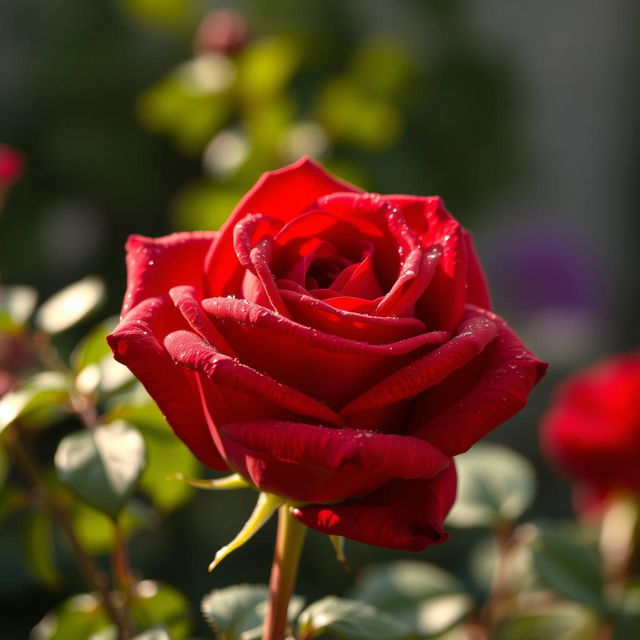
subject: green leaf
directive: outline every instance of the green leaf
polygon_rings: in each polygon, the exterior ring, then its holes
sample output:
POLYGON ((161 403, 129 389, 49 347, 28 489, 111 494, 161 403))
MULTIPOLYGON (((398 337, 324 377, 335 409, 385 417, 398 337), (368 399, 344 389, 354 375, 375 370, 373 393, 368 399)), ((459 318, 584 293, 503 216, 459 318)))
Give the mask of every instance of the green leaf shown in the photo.
POLYGON ((53 522, 49 513, 45 511, 37 511, 26 522, 23 539, 25 560, 34 574, 42 583, 50 588, 55 588, 59 586, 62 580, 56 565, 54 546, 54 535, 53 522))
POLYGON ((372 605, 408 626, 415 635, 424 636, 439 634, 452 627, 457 623, 469 612, 474 602, 460 581, 450 574, 433 565, 415 561, 402 561, 368 568, 362 575, 351 594, 352 598, 372 605))
POLYGON ((600 626, 597 618, 593 613, 581 606, 571 603, 562 603, 544 611, 511 617, 501 622, 495 630, 492 636, 492 640, 595 640, 600 637, 600 626))
POLYGON ((0 488, 3 486, 7 478, 9 470, 9 459, 5 447, 0 439, 0 488))
POLYGON ((37 299, 37 291, 31 287, 20 285, 13 286, 0 286, 0 330, 6 331, 20 327, 27 321, 34 311, 37 299))
POLYGON ((60 480, 84 500, 115 519, 122 508, 133 492, 144 469, 145 461, 144 441, 137 430, 124 422, 120 421, 106 426, 69 435, 60 442, 55 457, 55 464, 60 480))
POLYGON ((326 633, 334 635, 345 640, 402 640, 412 636, 411 628, 371 605, 362 602, 338 598, 334 596, 329 596, 307 607, 300 615, 298 621, 298 626, 300 634, 307 638, 314 638, 326 633))
POLYGON ((153 26, 158 27, 172 31, 179 31, 185 29, 191 21, 193 10, 193 3, 187 0, 120 0, 121 4, 135 17, 140 20, 153 26))
POLYGON ((532 466, 525 458, 505 447, 493 444, 478 444, 468 452, 456 457, 456 465, 458 473, 458 494, 456 502, 447 519, 447 524, 458 527, 492 526, 516 520, 530 505, 535 495, 535 476, 532 466))
MULTIPOLYGON (((142 629, 148 629, 152 627, 162 627, 172 640, 183 640, 187 638, 192 628, 192 616, 190 604, 186 597, 174 587, 168 584, 150 580, 144 580, 136 585, 131 604, 131 610, 133 618, 138 627, 142 629)), ((158 640, 163 637, 158 635, 158 640)))
POLYGON ((170 479, 178 473, 188 477, 197 475, 200 469, 200 464, 190 451, 175 435, 154 403, 146 401, 140 405, 120 405, 104 418, 108 421, 117 418, 122 419, 137 427, 144 439, 147 456, 147 465, 140 481, 140 489, 150 497, 156 507, 163 512, 168 512, 178 507, 193 495, 193 489, 188 484, 170 479))
POLYGON ((60 407, 66 403, 69 393, 69 384, 66 376, 57 372, 42 372, 26 380, 23 385, 3 396, 0 400, 0 433, 15 420, 35 411, 60 407))
MULTIPOLYGON (((213 591, 203 598, 201 608, 204 617, 216 633, 226 640, 259 640, 267 611, 268 587, 264 585, 252 585, 244 584, 213 591)), ((290 601, 288 615, 290 621, 295 619, 303 605, 303 599, 294 595, 290 601)))
POLYGON ((582 603, 599 611, 606 612, 609 608, 604 599, 603 589, 604 585, 602 570, 597 553, 591 548, 572 539, 568 533, 557 526, 545 525, 536 525, 536 534, 533 545, 533 560, 536 571, 549 587, 571 600, 582 603))
POLYGON ((95 633, 108 627, 110 622, 104 613, 100 604, 93 594, 80 594, 66 600, 46 614, 42 620, 32 629, 30 640, 78 640, 82 638, 89 638, 95 633))
POLYGON ((58 292, 41 305, 36 314, 35 321, 38 328, 47 333, 52 334, 62 332, 79 322, 98 307, 102 302, 105 296, 105 287, 102 281, 95 277, 87 277, 58 292))
MULTIPOLYGON (((81 501, 75 501, 71 515, 75 532, 81 544, 89 553, 96 554, 109 552, 113 549, 115 533, 112 520, 101 511, 81 501)), ((126 537, 142 528, 150 528, 158 522, 153 521, 153 513, 147 504, 134 498, 124 508, 119 517, 119 524, 122 534, 126 537)))
MULTIPOLYGON (((539 580, 533 568, 533 562, 531 550, 525 540, 519 541, 517 532, 526 528, 529 529, 528 525, 523 525, 522 529, 517 530, 516 535, 517 543, 510 547, 508 552, 509 580, 512 589, 520 593, 528 592, 539 589, 539 580)), ((500 556, 499 549, 494 535, 479 541, 471 551, 469 562, 472 576, 477 585, 488 594, 495 582, 495 573, 498 567, 500 556)))
POLYGON ((301 54, 300 47, 293 39, 281 36, 266 38, 252 42, 241 52, 238 62, 237 90, 242 99, 250 102, 259 101, 266 101, 275 97, 286 89, 299 65, 301 54))
POLYGON ((135 636, 133 640, 173 640, 166 629, 162 627, 156 627, 158 628, 151 629, 144 632, 135 636))

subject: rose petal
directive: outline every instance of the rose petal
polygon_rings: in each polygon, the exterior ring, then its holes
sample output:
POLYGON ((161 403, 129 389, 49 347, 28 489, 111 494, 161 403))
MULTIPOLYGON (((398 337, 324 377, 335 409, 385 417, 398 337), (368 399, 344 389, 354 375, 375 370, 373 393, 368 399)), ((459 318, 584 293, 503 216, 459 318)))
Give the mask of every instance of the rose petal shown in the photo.
POLYGON ((173 287, 169 292, 170 297, 177 308, 181 313, 192 329, 203 339, 222 353, 235 357, 235 352, 209 318, 202 308, 200 302, 197 298, 195 288, 188 286, 173 287))
POLYGON ((362 498, 358 498, 339 504, 302 506, 291 509, 294 517, 308 526, 328 535, 337 535, 372 545, 418 552, 428 546, 444 542, 448 538, 443 529, 443 522, 454 501, 457 481, 453 463, 433 478, 413 480, 397 480, 362 498))
POLYGON ((290 284, 280 281, 281 294, 292 314, 294 321, 302 325, 312 327, 331 334, 368 343, 379 344, 397 341, 425 332, 425 326, 420 320, 410 317, 392 317, 376 316, 343 310, 307 294, 304 289, 290 290, 282 288, 290 284))
POLYGON ((316 400, 261 373, 219 352, 190 331, 181 330, 169 334, 164 341, 165 346, 170 355, 183 366, 201 373, 216 383, 260 398, 265 401, 282 407, 295 414, 335 424, 341 424, 341 419, 329 408, 316 400))
POLYGON ((347 416, 370 410, 394 403, 407 398, 411 398, 440 382, 465 365, 482 351, 496 335, 497 325, 484 315, 471 312, 467 318, 461 325, 459 334, 455 336, 448 342, 426 355, 416 360, 370 388, 341 410, 341 415, 347 416))
POLYGON ((417 437, 424 438, 449 455, 456 455, 465 451, 487 433, 507 420, 526 405, 528 395, 546 371, 548 364, 538 361, 500 317, 486 310, 474 308, 476 312, 485 316, 497 325, 498 331, 496 338, 484 351, 481 356, 439 384, 422 393, 414 406, 408 432, 417 437))
POLYGON ((236 422, 224 425, 221 429, 223 435, 252 450, 265 452, 284 462, 290 462, 302 465, 311 465, 337 470, 351 463, 362 470, 397 478, 422 478, 434 476, 449 464, 449 459, 429 443, 413 437, 353 429, 337 428, 285 421, 236 422))
POLYGON ((126 255, 128 283, 122 310, 122 316, 142 300, 154 296, 166 294, 171 287, 181 285, 192 285, 201 297, 204 289, 204 263, 207 252, 216 236, 215 232, 182 232, 155 239, 134 235, 129 237, 126 246, 126 255))
POLYGON ((176 434, 204 464, 215 469, 228 470, 210 435, 208 426, 200 406, 199 393, 193 374, 185 368, 175 364, 160 341, 168 332, 185 325, 167 295, 145 299, 125 316, 114 332, 107 339, 116 360, 127 366, 142 383, 161 410, 176 434))
POLYGON ((284 223, 296 217, 318 198, 328 193, 358 191, 355 187, 334 178, 309 159, 304 158, 299 161, 282 169, 263 174, 256 184, 241 201, 221 229, 206 259, 205 271, 207 275, 209 291, 212 296, 239 293, 239 283, 237 271, 233 266, 237 263, 233 243, 233 231, 237 223, 248 214, 259 213, 271 217, 284 223))
POLYGON ((241 361, 249 366, 322 401, 335 409, 405 364, 411 359, 413 351, 425 345, 441 344, 448 336, 441 332, 425 333, 387 344, 370 344, 344 338, 301 325, 259 306, 240 300, 225 298, 214 298, 203 301, 203 307, 238 355, 241 361))

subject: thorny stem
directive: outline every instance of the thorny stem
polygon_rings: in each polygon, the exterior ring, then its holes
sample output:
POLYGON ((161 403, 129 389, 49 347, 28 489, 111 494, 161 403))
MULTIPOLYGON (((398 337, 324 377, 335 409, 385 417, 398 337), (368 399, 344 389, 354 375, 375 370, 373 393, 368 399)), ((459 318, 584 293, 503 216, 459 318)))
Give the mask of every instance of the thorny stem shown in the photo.
POLYGON ((119 611, 110 592, 108 579, 81 544, 76 534, 66 506, 51 492, 42 478, 36 464, 21 443, 14 424, 4 432, 5 443, 12 453, 12 458, 20 468, 28 481, 38 493, 62 529, 77 560, 85 581, 90 589, 98 593, 107 614, 116 628, 118 637, 122 640, 128 640, 131 636, 124 618, 119 611))
POLYGON ((278 530, 269 588, 269 604, 264 631, 263 640, 284 640, 287 623, 288 605, 295 583, 306 530, 305 526, 294 519, 289 512, 289 505, 284 504, 279 510, 278 530))

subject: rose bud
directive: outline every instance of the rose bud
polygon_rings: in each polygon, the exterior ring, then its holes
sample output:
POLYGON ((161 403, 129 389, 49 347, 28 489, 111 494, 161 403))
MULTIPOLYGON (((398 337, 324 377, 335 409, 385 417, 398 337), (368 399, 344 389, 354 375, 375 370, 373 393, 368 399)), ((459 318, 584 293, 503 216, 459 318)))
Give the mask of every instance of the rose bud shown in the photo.
POLYGON ((23 158, 21 154, 8 146, 0 144, 0 191, 6 189, 19 179, 23 170, 23 158))
POLYGON ((442 524, 455 499, 456 475, 453 459, 523 407, 547 366, 532 355, 505 322, 492 312, 486 283, 470 238, 437 197, 369 194, 338 180, 307 159, 264 175, 242 200, 219 232, 179 233, 158 239, 131 236, 127 245, 128 285, 119 326, 108 339, 117 360, 128 366, 159 405, 173 429, 202 462, 215 470, 234 470, 258 489, 295 504, 292 515, 313 529, 375 545, 415 551, 447 539, 442 524))
POLYGON ((195 51, 199 54, 215 52, 230 56, 239 52, 244 46, 247 40, 247 26, 244 17, 238 12, 226 9, 213 10, 205 16, 200 25, 196 34, 194 44, 195 51))
POLYGON ((549 458, 559 467, 576 480, 576 494, 581 510, 599 509, 607 503, 607 496, 615 492, 640 493, 640 352, 607 359, 574 375, 559 387, 551 407, 543 419, 541 431, 542 447, 549 458))

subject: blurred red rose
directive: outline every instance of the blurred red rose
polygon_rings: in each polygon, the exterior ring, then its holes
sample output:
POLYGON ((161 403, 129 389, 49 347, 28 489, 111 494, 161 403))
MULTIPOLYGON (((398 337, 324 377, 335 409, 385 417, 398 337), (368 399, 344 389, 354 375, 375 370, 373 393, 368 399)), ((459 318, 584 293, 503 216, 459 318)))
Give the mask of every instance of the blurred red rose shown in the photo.
POLYGON ((558 389, 554 402, 543 420, 541 434, 543 448, 551 460, 578 481, 578 497, 583 506, 588 507, 601 501, 606 494, 616 490, 636 492, 640 491, 640 352, 608 359, 572 376, 558 389))
POLYGON ((337 180, 306 159, 264 176, 240 203, 219 232, 179 233, 155 240, 133 235, 127 245, 128 286, 120 325, 108 339, 116 357, 135 373, 161 408, 174 430, 202 462, 216 469, 234 469, 259 488, 299 503, 293 514, 311 528, 376 545, 414 550, 445 540, 442 523, 455 498, 456 476, 452 459, 524 406, 528 395, 547 367, 528 351, 500 317, 491 312, 486 284, 469 237, 437 197, 387 196, 366 193, 337 180))
POLYGON ((21 176, 23 168, 23 158, 21 154, 8 146, 0 144, 0 190, 11 186, 21 176))

